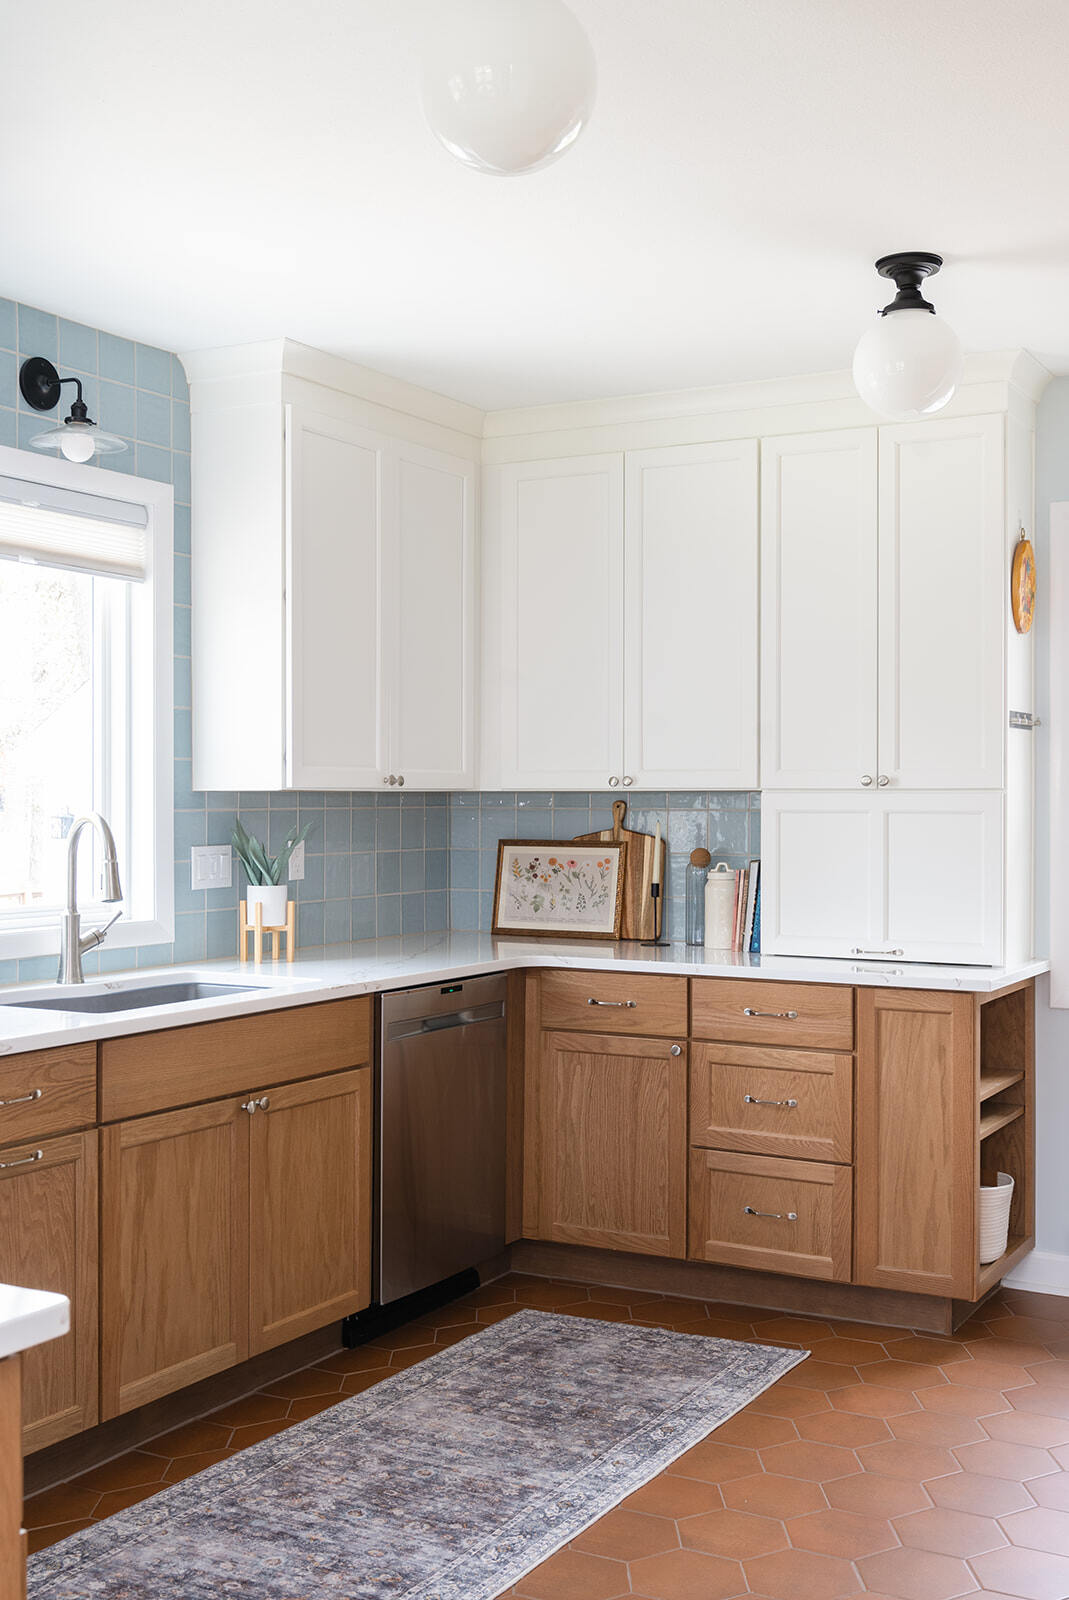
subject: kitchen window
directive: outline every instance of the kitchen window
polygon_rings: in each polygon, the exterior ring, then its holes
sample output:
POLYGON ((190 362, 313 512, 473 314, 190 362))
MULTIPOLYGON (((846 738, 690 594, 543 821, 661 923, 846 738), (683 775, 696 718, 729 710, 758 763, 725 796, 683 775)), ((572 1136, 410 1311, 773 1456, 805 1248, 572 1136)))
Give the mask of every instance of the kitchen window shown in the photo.
MULTIPOLYGON (((74 819, 92 809, 104 813, 117 839, 123 895, 123 916, 109 935, 108 948, 163 943, 173 939, 172 626, 173 491, 170 486, 90 466, 30 459, 25 452, 0 448, 0 958, 39 956, 59 949, 59 918, 65 901, 67 838, 74 819)), ((79 900, 86 928, 106 921, 116 909, 100 902, 99 843, 84 837, 79 862, 79 900)))

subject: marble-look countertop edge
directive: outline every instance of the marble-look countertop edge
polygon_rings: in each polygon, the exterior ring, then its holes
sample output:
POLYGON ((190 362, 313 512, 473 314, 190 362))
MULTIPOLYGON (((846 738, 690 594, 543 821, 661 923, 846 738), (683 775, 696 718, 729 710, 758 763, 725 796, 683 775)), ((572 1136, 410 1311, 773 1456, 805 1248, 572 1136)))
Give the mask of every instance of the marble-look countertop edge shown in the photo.
POLYGON ((67 1013, 20 1009, 11 1003, 20 998, 39 999, 64 992, 49 983, 0 987, 0 1056, 131 1035, 312 1003, 523 968, 606 971, 991 993, 1048 971, 1048 961, 1036 960, 1005 967, 978 968, 896 963, 882 965, 829 959, 732 955, 713 955, 700 948, 677 944, 653 950, 634 944, 582 945, 444 932, 299 951, 295 963, 267 962, 259 967, 230 958, 118 973, 86 981, 84 993, 176 981, 178 977, 255 985, 256 992, 108 1014, 67 1013))
POLYGON ((0 1283, 0 1358, 11 1356, 66 1334, 70 1328, 70 1301, 66 1295, 0 1283))

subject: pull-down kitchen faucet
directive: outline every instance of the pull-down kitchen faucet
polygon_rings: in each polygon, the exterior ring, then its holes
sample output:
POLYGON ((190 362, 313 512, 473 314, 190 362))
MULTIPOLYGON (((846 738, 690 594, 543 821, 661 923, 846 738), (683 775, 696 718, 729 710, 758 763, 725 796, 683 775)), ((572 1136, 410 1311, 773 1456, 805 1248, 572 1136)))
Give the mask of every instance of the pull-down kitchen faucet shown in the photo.
POLYGON ((107 822, 100 813, 90 813, 74 821, 68 836, 66 907, 61 926, 61 946, 58 977, 60 983, 84 983, 81 955, 103 943, 109 930, 122 914, 121 908, 103 927, 85 936, 80 935, 80 914, 77 907, 77 866, 78 842, 81 831, 88 825, 95 827, 101 838, 104 848, 102 872, 103 901, 113 903, 122 899, 115 840, 107 822))

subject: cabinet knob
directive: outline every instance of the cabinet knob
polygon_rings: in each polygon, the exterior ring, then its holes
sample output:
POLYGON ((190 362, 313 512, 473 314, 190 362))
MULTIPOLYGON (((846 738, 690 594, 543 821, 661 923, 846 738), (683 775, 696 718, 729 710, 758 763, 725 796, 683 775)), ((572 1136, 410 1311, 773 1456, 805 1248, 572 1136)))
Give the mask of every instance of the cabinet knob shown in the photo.
POLYGON ((398 780, 395 775, 391 774, 386 781, 387 781, 390 786, 393 786, 397 784, 398 780))
POLYGON ((242 1103, 242 1108, 251 1115, 258 1110, 268 1111, 270 1104, 269 1097, 265 1095, 258 1098, 251 1098, 246 1102, 242 1103))
POLYGON ((680 1056, 682 1052, 682 1047, 677 1044, 673 1044, 670 1048, 670 1055, 674 1057, 680 1056))
POLYGON ((873 780, 872 775, 866 774, 860 778, 860 786, 867 787, 872 786, 873 780))
POLYGON ((614 788, 620 785, 620 780, 618 776, 611 776, 608 780, 608 786, 614 788))
POLYGON ((405 779, 403 775, 399 775, 397 778, 397 785, 403 787, 405 783, 405 779))
POLYGON ((877 785, 882 788, 889 786, 891 780, 886 774, 880 774, 877 778, 877 785))
POLYGON ((634 780, 632 776, 624 776, 623 780, 623 784, 625 787, 629 787, 633 785, 634 780))
POLYGON ((388 785, 393 780, 388 776, 384 775, 383 780, 384 785, 388 785))

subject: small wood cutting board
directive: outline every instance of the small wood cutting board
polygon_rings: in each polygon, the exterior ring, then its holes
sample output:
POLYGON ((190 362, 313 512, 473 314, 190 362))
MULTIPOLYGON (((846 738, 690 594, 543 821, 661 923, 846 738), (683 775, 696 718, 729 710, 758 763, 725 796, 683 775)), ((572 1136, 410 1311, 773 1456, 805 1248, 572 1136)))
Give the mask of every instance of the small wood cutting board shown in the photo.
MULTIPOLYGON (((654 903, 649 893, 653 874, 655 841, 653 836, 623 828, 627 807, 626 801, 618 800, 613 803, 613 827, 574 838, 576 843, 591 844, 606 842, 623 842, 627 843, 623 911, 621 937, 630 940, 653 939, 655 935, 654 922, 654 903)), ((665 841, 663 837, 660 842, 661 882, 663 895, 665 860, 665 841)), ((664 903, 662 898, 662 922, 664 903)))

